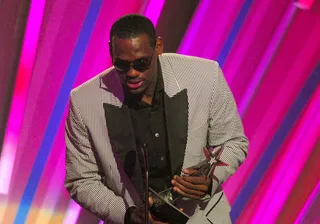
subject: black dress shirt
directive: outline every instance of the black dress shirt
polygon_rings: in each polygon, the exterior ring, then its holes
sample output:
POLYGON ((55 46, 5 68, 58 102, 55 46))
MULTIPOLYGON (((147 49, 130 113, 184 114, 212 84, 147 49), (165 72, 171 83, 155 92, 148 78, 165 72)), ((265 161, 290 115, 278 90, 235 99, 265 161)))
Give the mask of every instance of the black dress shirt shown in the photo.
MULTIPOLYGON (((165 118, 163 97, 164 93, 164 86, 161 71, 158 74, 157 82, 152 102, 152 106, 142 101, 141 102, 141 97, 129 94, 127 92, 125 102, 129 108, 133 127, 138 144, 146 143, 148 151, 149 171, 149 186, 158 192, 170 187, 171 174, 167 148, 167 136, 165 124, 165 118)), ((143 161, 141 158, 140 163, 143 161)))

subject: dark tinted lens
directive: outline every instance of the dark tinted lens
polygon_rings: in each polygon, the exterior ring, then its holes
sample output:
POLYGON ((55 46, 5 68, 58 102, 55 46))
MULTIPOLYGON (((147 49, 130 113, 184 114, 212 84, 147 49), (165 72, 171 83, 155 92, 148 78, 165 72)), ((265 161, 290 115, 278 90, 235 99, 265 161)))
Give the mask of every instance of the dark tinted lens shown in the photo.
POLYGON ((130 65, 129 62, 120 60, 116 60, 118 61, 115 61, 113 65, 114 65, 117 70, 124 72, 128 71, 130 69, 130 65))
MULTIPOLYGON (((132 67, 136 70, 142 72, 143 72, 150 68, 151 62, 151 58, 149 59, 141 59, 134 61, 132 67)), ((122 72, 126 72, 130 70, 130 62, 122 60, 116 60, 113 64, 118 71, 122 72)))
POLYGON ((142 72, 148 69, 149 69, 149 68, 151 64, 151 60, 145 59, 141 59, 139 60, 138 60, 133 63, 133 67, 134 69, 139 71, 142 72))

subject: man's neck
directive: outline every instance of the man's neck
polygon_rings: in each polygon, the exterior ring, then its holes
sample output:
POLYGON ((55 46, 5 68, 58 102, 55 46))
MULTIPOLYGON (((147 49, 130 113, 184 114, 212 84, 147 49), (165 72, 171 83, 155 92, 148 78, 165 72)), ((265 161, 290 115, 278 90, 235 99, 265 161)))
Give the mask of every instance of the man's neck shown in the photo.
POLYGON ((153 96, 145 95, 144 95, 141 100, 146 103, 150 105, 152 104, 153 96))
POLYGON ((146 103, 150 105, 152 104, 152 101, 155 93, 156 85, 157 82, 156 81, 152 83, 146 91, 142 97, 141 100, 146 103))
POLYGON ((152 82, 148 88, 146 90, 141 100, 146 103, 150 105, 152 104, 153 99, 155 92, 155 91, 157 84, 158 78, 158 74, 156 74, 152 77, 154 77, 152 82))

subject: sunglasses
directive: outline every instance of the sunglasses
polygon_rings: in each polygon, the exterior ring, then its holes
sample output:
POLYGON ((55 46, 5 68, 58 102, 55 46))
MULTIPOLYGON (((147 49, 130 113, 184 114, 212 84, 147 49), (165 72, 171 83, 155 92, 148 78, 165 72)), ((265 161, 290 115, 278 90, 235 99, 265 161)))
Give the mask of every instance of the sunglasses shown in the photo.
POLYGON ((129 71, 131 67, 136 70, 140 72, 143 72, 149 69, 151 66, 153 55, 152 53, 152 56, 149 58, 142 58, 137 60, 133 62, 129 62, 124 60, 116 60, 113 64, 114 67, 120 72, 127 72, 129 71))

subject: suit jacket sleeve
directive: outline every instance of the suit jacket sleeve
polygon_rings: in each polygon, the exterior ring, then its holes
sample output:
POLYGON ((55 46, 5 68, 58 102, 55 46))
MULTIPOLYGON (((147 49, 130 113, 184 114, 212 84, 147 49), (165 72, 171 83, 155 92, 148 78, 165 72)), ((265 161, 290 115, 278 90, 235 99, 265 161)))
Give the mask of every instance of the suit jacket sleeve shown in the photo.
POLYGON ((70 107, 66 123, 65 135, 66 143, 66 171, 65 186, 74 200, 84 208, 103 219, 107 219, 110 223, 123 223, 126 209, 126 206, 123 198, 115 195, 114 192, 107 188, 103 183, 97 163, 97 159, 93 151, 89 138, 90 137, 85 125, 81 117, 78 107, 71 94, 70 107))
POLYGON ((248 150, 248 139, 245 137, 242 124, 239 116, 234 98, 217 62, 216 64, 218 73, 217 74, 213 89, 210 105, 210 112, 208 138, 208 145, 215 148, 214 151, 217 155, 217 165, 214 170, 213 175, 212 190, 212 194, 214 194, 219 186, 231 175, 233 174, 246 158, 248 150))

